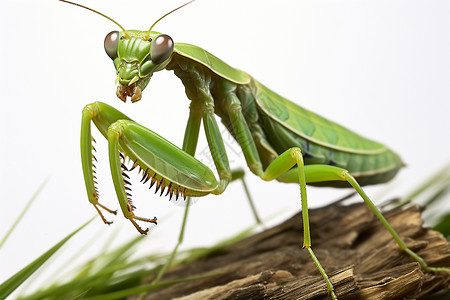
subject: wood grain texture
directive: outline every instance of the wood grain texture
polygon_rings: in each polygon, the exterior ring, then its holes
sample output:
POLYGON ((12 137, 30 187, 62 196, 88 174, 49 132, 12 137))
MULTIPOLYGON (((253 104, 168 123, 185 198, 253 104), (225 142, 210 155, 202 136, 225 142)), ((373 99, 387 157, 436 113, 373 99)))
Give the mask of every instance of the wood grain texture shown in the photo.
MULTIPOLYGON (((328 299, 325 283, 319 274, 307 252, 301 248, 302 238, 302 223, 300 214, 295 214, 292 218, 277 226, 243 240, 221 250, 206 258, 173 267, 165 275, 162 282, 210 274, 207 278, 182 283, 154 291, 146 295, 145 299, 213 299, 217 300, 234 299, 328 299)), ((346 206, 336 204, 310 211, 310 217, 313 249, 330 277, 339 299, 414 299, 449 288, 450 278, 447 274, 433 274, 424 272, 419 265, 400 249, 387 231, 364 203, 359 203, 346 206)), ((424 228, 418 206, 412 206, 407 208, 400 208, 384 213, 387 219, 405 241, 408 247, 420 254, 431 266, 450 267, 450 245, 440 233, 424 228)))

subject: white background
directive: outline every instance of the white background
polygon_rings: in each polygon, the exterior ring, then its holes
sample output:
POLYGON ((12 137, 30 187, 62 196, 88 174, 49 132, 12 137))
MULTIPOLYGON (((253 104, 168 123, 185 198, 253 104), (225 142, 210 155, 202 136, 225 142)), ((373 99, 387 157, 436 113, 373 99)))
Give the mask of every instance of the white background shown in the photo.
MULTIPOLYGON (((198 0, 160 22, 154 29, 171 35, 175 41, 186 42, 200 46, 232 65, 245 71, 278 93, 311 110, 389 146, 401 155, 407 165, 391 183, 366 189, 376 202, 405 194, 450 160, 449 116, 450 76, 449 2, 445 0, 384 0, 238 1, 198 0)), ((118 29, 116 25, 96 14, 55 0, 23 1, 2 1, 0 5, 1 39, 0 49, 1 69, 0 73, 1 107, 0 237, 4 234, 40 184, 50 175, 50 181, 10 239, 0 251, 0 283, 96 214, 87 199, 80 164, 79 137, 82 107, 94 101, 105 101, 181 147, 189 104, 181 83, 171 72, 163 71, 154 75, 140 102, 123 104, 115 95, 115 71, 103 48, 103 39, 108 32, 118 29)), ((184 247, 207 246, 250 226, 254 222, 239 183, 232 183, 223 195, 201 198, 192 206, 184 247)), ((158 197, 139 184, 137 175, 133 180, 133 198, 141 217, 158 217, 159 223, 150 233, 143 253, 150 251, 169 251, 177 239, 183 209, 164 198, 158 197)), ((264 182, 250 173, 247 179, 259 212, 271 225, 297 212, 300 205, 298 186, 264 182)), ((146 30, 161 15, 183 3, 179 1, 104 1, 81 2, 114 18, 126 28, 146 30)), ((97 219, 68 245, 58 260, 62 261, 94 238, 98 242, 86 252, 93 255, 111 233, 115 235, 114 243, 121 244, 138 233, 120 214, 109 228, 97 219)), ((100 200, 112 208, 118 207, 109 172, 106 143, 96 131, 100 200)), ((348 193, 344 190, 309 188, 309 203, 312 208, 348 193)), ((233 167, 245 166, 241 155, 232 155, 235 149, 229 149, 233 167)), ((203 138, 197 152, 207 147, 203 138)))

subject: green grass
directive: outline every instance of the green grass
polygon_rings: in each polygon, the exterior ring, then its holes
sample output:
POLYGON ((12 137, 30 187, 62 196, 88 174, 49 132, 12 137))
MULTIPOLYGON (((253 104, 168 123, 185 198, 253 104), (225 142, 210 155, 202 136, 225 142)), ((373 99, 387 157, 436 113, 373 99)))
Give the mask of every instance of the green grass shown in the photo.
MULTIPOLYGON (((141 285, 142 280, 152 275, 156 275, 166 261, 170 257, 170 253, 166 254, 150 254, 137 258, 133 255, 145 240, 145 236, 138 236, 112 250, 107 250, 110 241, 105 242, 105 247, 91 259, 72 269, 58 270, 58 275, 51 278, 59 278, 48 285, 32 291, 24 291, 25 294, 15 297, 19 299, 49 299, 122 299, 133 295, 186 281, 195 280, 203 277, 187 278, 179 281, 167 282, 160 284, 153 284, 141 285)), ((29 278, 32 274, 47 267, 51 258, 61 251, 61 247, 96 218, 92 218, 52 247, 21 270, 12 276, 0 285, 0 299, 4 299, 26 282, 28 283, 37 278, 29 278)), ((251 234, 253 230, 249 229, 212 247, 204 249, 196 249, 179 252, 173 264, 190 261, 212 254, 224 247, 234 243, 251 234)), ((33 195, 21 213, 7 232, 1 242, 0 247, 4 245, 12 234, 17 226, 24 217, 28 209, 36 199, 48 180, 46 180, 33 195)), ((90 241, 86 243, 75 257, 85 256, 85 249, 89 248, 90 241)), ((73 256, 64 265, 70 265, 73 256)))

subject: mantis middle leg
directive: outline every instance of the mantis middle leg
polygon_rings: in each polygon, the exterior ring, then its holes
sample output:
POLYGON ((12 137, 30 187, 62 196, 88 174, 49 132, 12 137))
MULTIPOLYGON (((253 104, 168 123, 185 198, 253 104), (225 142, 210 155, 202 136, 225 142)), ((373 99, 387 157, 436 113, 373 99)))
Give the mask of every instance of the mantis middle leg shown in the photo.
MULTIPOLYGON (((218 131, 218 127, 210 110, 202 108, 201 102, 195 100, 191 102, 190 108, 190 112, 185 132, 183 143, 183 151, 193 156, 194 156, 197 147, 200 125, 202 118, 203 118, 205 126, 205 132, 207 136, 210 147, 217 147, 218 143, 221 155, 222 156, 212 156, 215 162, 221 159, 225 159, 225 161, 220 163, 216 163, 227 175, 231 173, 231 181, 237 180, 241 180, 244 188, 257 224, 262 224, 254 205, 244 179, 244 171, 240 170, 230 171, 228 161, 222 139, 218 131)), ((177 243, 167 261, 161 268, 154 280, 153 279, 152 284, 157 284, 162 277, 166 270, 172 263, 175 257, 179 247, 183 241, 184 237, 184 231, 188 215, 190 197, 188 197, 180 231, 177 243)))

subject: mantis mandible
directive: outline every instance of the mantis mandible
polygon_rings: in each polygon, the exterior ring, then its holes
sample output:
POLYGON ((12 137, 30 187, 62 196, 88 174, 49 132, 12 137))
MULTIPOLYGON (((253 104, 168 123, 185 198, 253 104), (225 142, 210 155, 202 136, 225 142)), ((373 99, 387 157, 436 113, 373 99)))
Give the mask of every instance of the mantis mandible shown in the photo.
POLYGON ((366 194, 360 186, 382 183, 392 179, 404 164, 397 154, 382 144, 368 139, 299 106, 275 93, 244 72, 230 66, 210 53, 194 45, 174 42, 169 35, 152 31, 153 26, 167 15, 187 4, 181 6, 158 19, 148 31, 126 30, 114 20, 94 10, 72 2, 60 1, 80 6, 106 17, 120 27, 122 31, 112 31, 105 38, 104 46, 116 69, 117 96, 124 102, 129 98, 133 103, 139 101, 153 74, 162 70, 170 70, 180 79, 191 102, 182 148, 176 146, 149 129, 144 127, 114 108, 102 102, 97 102, 87 105, 82 111, 81 144, 82 168, 89 201, 93 204, 105 224, 110 224, 101 211, 117 214, 100 203, 95 178, 93 147, 90 125, 92 121, 108 142, 109 156, 112 178, 122 213, 136 228, 141 234, 146 234, 149 229, 142 229, 136 221, 156 223, 156 218, 150 219, 135 215, 130 192, 128 172, 137 167, 142 176, 141 182, 147 183, 162 195, 178 198, 199 197, 210 194, 221 195, 231 181, 242 178, 243 172, 231 172, 225 147, 215 116, 219 116, 224 124, 241 148, 250 171, 266 181, 277 180, 282 182, 299 184, 303 219, 303 247, 307 250, 325 281, 330 297, 337 299, 333 286, 311 247, 306 188, 306 184, 337 187, 353 187, 391 234, 400 248, 407 253, 428 272, 450 272, 448 268, 431 267, 419 256, 410 250, 366 194), (212 170, 194 157, 202 122, 209 147, 218 175, 217 180, 212 170), (134 163, 130 170, 124 164, 126 156, 134 163))

